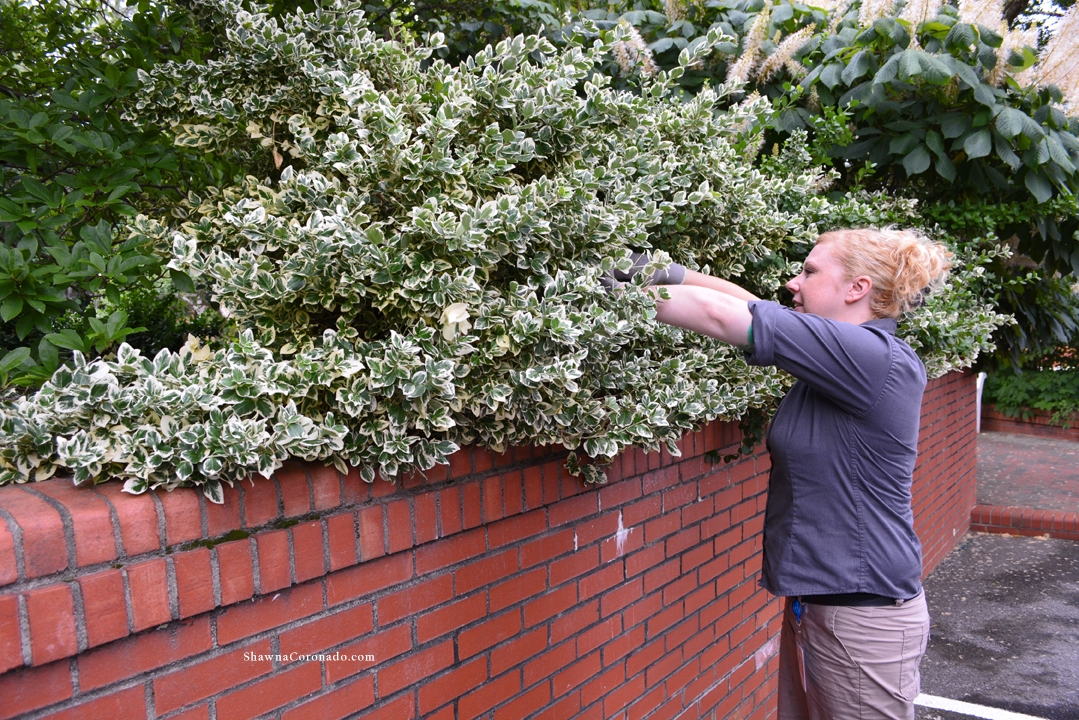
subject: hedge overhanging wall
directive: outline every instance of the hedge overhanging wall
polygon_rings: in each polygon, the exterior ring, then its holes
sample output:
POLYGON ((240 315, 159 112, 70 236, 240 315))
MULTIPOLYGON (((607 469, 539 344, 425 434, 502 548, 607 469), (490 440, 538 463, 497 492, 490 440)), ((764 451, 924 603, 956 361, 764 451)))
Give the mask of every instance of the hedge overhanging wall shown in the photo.
MULTIPOLYGON (((0 718, 307 718, 669 718, 763 718, 774 714, 780 603, 757 586, 769 460, 762 449, 731 464, 713 464, 707 454, 732 452, 741 439, 735 424, 716 422, 680 441, 683 457, 628 451, 615 465, 608 485, 586 488, 562 469, 564 453, 546 448, 518 448, 504 455, 466 447, 449 464, 395 486, 380 481, 371 485, 321 466, 288 464, 272 479, 228 491, 224 506, 211 505, 193 489, 131 497, 112 484, 83 489, 61 480, 0 489, 0 718)), ((974 380, 969 373, 955 373, 931 382, 925 397, 913 500, 928 573, 968 529, 975 498, 974 380)))

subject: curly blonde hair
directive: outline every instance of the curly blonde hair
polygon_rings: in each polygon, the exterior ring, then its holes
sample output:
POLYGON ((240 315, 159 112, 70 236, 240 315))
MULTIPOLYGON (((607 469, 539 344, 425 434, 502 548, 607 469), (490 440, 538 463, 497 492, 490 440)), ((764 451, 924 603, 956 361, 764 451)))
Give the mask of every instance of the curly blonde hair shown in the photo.
POLYGON ((895 318, 921 304, 927 296, 938 289, 945 280, 954 256, 944 245, 933 241, 917 231, 888 228, 857 228, 825 232, 818 238, 817 243, 837 243, 839 252, 834 255, 846 270, 848 278, 868 276, 872 281, 871 309, 876 316, 882 318, 895 318))

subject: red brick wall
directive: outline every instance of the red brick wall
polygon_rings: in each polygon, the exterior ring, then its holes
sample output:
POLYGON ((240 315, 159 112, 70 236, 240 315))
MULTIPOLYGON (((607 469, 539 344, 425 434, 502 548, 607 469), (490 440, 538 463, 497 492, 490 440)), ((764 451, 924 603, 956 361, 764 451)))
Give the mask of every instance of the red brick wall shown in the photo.
POLYGON ((1079 441, 1079 413, 1075 413, 1069 422, 1069 428, 1050 424, 1051 413, 1043 411, 1030 411, 1031 415, 1028 419, 1012 418, 997 410, 991 405, 986 405, 982 407, 981 424, 981 432, 996 432, 1020 434, 1067 440, 1079 441))
MULTIPOLYGON (((631 452, 622 457, 606 486, 584 488, 562 471, 562 453, 526 447, 501 456, 473 448, 454 454, 451 465, 396 485, 365 483, 320 466, 287 465, 272 479, 228 491, 223 507, 209 504, 192 490, 138 497, 122 494, 113 483, 79 490, 62 481, 0 489, 0 717, 147 718, 407 718, 763 718, 773 714, 779 603, 757 587, 768 460, 762 451, 731 464, 713 465, 704 453, 731 451, 739 439, 735 426, 717 422, 682 439, 683 457, 631 452), (318 660, 292 660, 293 654, 329 656, 318 660)), ((965 531, 974 494, 963 453, 973 454, 964 427, 973 432, 973 381, 954 375, 930 386, 916 489, 918 523, 933 563, 965 531)))

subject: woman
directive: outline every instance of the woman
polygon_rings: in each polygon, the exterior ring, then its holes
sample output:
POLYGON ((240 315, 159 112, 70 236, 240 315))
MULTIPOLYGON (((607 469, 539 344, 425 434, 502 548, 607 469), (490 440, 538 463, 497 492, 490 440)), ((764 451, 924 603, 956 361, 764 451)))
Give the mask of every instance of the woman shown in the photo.
POLYGON ((928 638, 929 620, 921 584, 921 546, 913 528, 910 488, 916 459, 921 399, 926 382, 925 367, 908 346, 894 336, 898 316, 921 302, 924 293, 944 280, 952 256, 944 247, 908 231, 861 229, 830 232, 819 237, 800 274, 786 285, 793 295, 794 310, 757 298, 732 283, 675 266, 656 282, 683 282, 666 288, 671 298, 658 302, 658 319, 744 348, 749 364, 777 366, 797 378, 773 419, 767 441, 772 464, 765 524, 761 586, 787 600, 780 640, 779 720, 814 719, 914 718, 913 700, 919 690, 918 668, 928 638))

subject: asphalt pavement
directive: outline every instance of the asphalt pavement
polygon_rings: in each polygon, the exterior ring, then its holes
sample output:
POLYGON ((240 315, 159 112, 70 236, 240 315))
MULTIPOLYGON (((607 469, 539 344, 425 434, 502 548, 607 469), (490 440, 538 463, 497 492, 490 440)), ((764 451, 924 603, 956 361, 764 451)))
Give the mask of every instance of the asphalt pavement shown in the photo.
POLYGON ((923 701, 937 698, 968 703, 983 708, 958 712, 918 706, 918 720, 963 720, 974 717, 1005 719, 1008 715, 993 712, 993 708, 1048 720, 1079 720, 1079 542, 1045 538, 973 533, 963 540, 928 577, 924 583, 932 621, 931 639, 921 669, 923 701))

